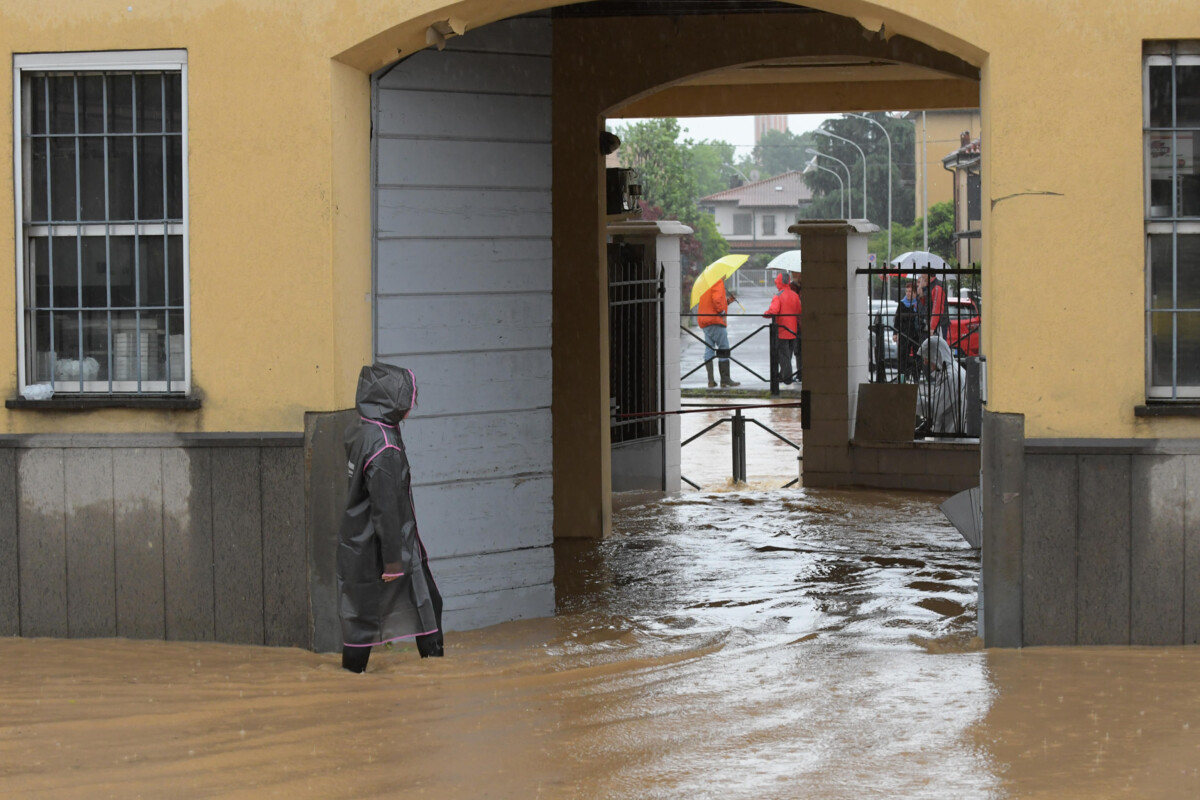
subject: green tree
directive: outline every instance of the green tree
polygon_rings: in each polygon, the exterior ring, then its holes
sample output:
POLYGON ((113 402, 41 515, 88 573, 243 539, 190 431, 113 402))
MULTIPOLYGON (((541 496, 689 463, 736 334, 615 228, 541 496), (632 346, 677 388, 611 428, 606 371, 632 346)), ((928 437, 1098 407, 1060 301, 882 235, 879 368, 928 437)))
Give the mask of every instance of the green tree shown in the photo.
MULTIPOLYGON (((810 134, 818 142, 813 147, 842 161, 850 170, 850 183, 845 188, 856 217, 865 217, 883 229, 885 245, 881 255, 886 256, 886 230, 888 223, 888 207, 887 198, 889 155, 888 141, 879 127, 864 119, 848 115, 822 122, 821 129, 854 142, 865 153, 867 194, 865 208, 862 197, 863 175, 862 158, 856 148, 844 141, 814 134, 810 134)), ((866 115, 885 127, 891 140, 892 223, 907 228, 915 218, 915 198, 914 127, 911 122, 880 113, 866 115)), ((800 216, 810 219, 835 218, 840 214, 841 199, 838 181, 829 173, 819 169, 806 174, 806 182, 814 194, 814 201, 800 216)), ((840 167, 822 158, 821 166, 841 171, 840 167)), ((893 254, 904 252, 896 247, 896 227, 893 231, 893 254)))
POLYGON ((806 153, 806 148, 814 147, 819 136, 810 132, 796 134, 789 131, 767 130, 753 150, 753 159, 761 171, 761 178, 766 178, 790 171, 803 169, 811 156, 806 153))
MULTIPOLYGON (((925 250, 941 257, 949 263, 956 264, 954 242, 954 210, 952 202, 946 201, 929 207, 928 248, 925 247, 925 235, 923 219, 917 218, 911 226, 893 225, 893 257, 908 251, 920 251, 925 250)), ((885 229, 870 236, 868 247, 870 252, 876 253, 878 263, 882 263, 886 260, 887 248, 887 238, 885 229)))
POLYGON ((680 139, 681 127, 674 117, 641 121, 613 130, 622 140, 619 156, 622 166, 635 169, 642 188, 643 219, 673 218, 693 228, 694 234, 683 239, 681 246, 685 269, 701 267, 728 253, 728 243, 718 232, 712 215, 699 210, 697 199, 728 187, 722 175, 722 166, 733 157, 733 146, 723 142, 697 144, 690 139, 680 139))

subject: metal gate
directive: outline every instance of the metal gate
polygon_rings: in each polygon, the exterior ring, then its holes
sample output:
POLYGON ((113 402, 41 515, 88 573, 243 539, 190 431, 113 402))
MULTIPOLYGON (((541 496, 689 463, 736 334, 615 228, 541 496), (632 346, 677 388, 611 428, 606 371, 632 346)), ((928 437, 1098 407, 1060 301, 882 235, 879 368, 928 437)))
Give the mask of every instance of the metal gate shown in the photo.
POLYGON ((613 490, 665 489, 665 444, 663 411, 665 407, 664 302, 665 290, 664 271, 657 263, 653 249, 641 244, 614 242, 608 245, 609 347, 610 395, 612 405, 611 440, 614 451, 613 490))

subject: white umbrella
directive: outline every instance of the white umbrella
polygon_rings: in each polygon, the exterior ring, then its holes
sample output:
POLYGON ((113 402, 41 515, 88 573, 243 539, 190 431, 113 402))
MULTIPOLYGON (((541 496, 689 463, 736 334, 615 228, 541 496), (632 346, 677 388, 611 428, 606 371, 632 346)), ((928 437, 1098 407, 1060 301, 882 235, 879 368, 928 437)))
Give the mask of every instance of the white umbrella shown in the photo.
POLYGON ((890 264, 897 267, 902 271, 907 271, 930 268, 940 270, 946 270, 949 266, 945 260, 936 254, 924 251, 911 251, 902 254, 892 260, 890 264))
POLYGON ((801 249, 795 249, 784 252, 772 259, 766 266, 767 269, 774 269, 800 273, 801 271, 801 249))

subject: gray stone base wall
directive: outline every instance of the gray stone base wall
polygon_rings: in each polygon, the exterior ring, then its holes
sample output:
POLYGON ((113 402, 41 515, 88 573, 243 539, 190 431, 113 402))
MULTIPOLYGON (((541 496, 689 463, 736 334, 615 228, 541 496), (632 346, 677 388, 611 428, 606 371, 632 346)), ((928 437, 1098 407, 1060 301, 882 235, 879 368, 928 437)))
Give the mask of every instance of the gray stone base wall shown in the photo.
POLYGON ((120 637, 277 645, 310 646, 304 501, 304 435, 290 434, 103 435, 33 435, 0 437, 0 635, 72 637, 120 637))
POLYGON ((1051 645, 1177 645, 1200 643, 1200 440, 1024 439, 1015 420, 987 419, 1014 415, 985 415, 984 548, 985 641, 992 646, 1051 645))
POLYGON ((980 484, 980 446, 975 442, 952 443, 926 442, 886 443, 873 444, 847 443, 837 447, 826 445, 821 447, 811 446, 806 436, 802 468, 804 485, 810 487, 852 486, 871 488, 936 491, 955 493, 980 484))

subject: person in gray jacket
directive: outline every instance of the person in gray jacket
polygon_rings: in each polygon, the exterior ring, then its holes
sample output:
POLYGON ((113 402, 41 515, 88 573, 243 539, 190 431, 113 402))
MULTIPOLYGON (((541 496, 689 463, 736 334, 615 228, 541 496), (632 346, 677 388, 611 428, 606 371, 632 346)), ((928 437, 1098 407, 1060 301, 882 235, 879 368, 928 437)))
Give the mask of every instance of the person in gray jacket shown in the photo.
POLYGON ((935 433, 959 433, 963 431, 964 407, 966 392, 966 373, 954 358, 949 345, 941 336, 933 335, 923 342, 918 349, 918 358, 922 360, 929 376, 928 382, 919 387, 919 413, 931 423, 931 430, 935 433))
POLYGON ((443 656, 442 600, 429 567, 428 556, 419 535, 410 492, 410 469, 398 426, 417 403, 416 381, 411 370, 380 363, 361 368, 355 400, 361 421, 346 431, 349 479, 347 505, 339 533, 337 580, 343 639, 343 668, 358 673, 365 671, 372 646, 414 637, 421 657, 443 656))

